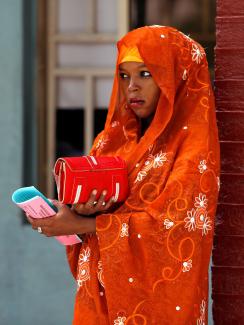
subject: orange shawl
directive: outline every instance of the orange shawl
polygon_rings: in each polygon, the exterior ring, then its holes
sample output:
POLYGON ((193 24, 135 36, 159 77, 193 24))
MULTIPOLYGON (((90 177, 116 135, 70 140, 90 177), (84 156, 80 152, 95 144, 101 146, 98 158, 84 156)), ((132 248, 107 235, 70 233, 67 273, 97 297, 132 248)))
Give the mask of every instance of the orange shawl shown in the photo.
POLYGON ((77 293, 75 307, 74 324, 152 325, 167 324, 174 325, 207 324, 208 304, 208 270, 212 246, 215 213, 219 188, 219 146, 213 93, 211 87, 205 53, 200 45, 187 36, 173 28, 158 26, 148 26, 129 32, 118 44, 118 50, 125 47, 137 47, 142 58, 161 90, 161 94, 154 117, 144 136, 140 137, 140 123, 131 110, 126 108, 124 99, 119 90, 118 63, 105 127, 95 140, 91 155, 119 155, 127 161, 129 174, 130 194, 127 200, 112 213, 102 214, 97 217, 97 235, 88 236, 83 244, 69 247, 67 253, 72 272, 77 281, 77 293))

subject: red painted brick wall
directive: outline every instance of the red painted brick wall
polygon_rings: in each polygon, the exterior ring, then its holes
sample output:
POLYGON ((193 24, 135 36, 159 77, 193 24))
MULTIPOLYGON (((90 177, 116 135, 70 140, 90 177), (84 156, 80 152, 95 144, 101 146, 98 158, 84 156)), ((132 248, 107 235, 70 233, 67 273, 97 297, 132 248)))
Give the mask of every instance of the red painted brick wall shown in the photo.
POLYGON ((217 0, 215 64, 215 89, 217 109, 217 115, 221 145, 221 186, 216 219, 216 230, 214 242, 212 275, 213 287, 213 314, 214 324, 239 325, 244 325, 244 0, 217 0))

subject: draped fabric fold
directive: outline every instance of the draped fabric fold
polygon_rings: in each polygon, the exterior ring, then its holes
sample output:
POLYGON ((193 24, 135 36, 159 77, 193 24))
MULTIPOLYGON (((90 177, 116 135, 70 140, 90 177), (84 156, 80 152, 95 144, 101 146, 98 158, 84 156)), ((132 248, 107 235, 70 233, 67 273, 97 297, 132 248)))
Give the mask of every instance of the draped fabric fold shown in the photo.
POLYGON ((74 324, 134 324, 138 325, 153 324, 207 324, 208 306, 208 270, 212 246, 214 223, 219 187, 219 145, 214 102, 205 52, 200 45, 187 36, 173 28, 160 26, 147 26, 130 32, 118 42, 118 58, 112 93, 105 128, 97 137, 91 151, 91 155, 119 155, 127 161, 129 174, 130 194, 127 200, 112 212, 97 216, 97 235, 87 235, 84 244, 67 247, 67 254, 70 266, 77 283, 74 324), (124 99, 119 87, 118 69, 122 47, 138 48, 139 53, 161 91, 160 99, 153 120, 143 136, 140 136, 140 122, 132 111, 126 107, 124 99))

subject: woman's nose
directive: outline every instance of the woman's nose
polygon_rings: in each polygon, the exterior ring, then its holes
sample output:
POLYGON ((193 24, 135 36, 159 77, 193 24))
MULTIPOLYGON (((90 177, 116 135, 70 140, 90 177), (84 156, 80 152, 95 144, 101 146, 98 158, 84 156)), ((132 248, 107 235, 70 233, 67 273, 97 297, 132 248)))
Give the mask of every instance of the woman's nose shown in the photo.
POLYGON ((135 91, 139 89, 139 86, 135 79, 131 78, 128 86, 128 91, 131 92, 135 91))

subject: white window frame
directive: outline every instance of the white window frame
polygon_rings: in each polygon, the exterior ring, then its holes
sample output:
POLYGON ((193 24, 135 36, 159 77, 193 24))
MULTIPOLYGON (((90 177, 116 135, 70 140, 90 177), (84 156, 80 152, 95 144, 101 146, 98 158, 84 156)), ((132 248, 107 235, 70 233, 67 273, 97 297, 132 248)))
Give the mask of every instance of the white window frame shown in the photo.
POLYGON ((54 193, 54 181, 52 171, 55 162, 56 144, 56 118, 57 102, 56 98, 57 86, 57 79, 63 77, 80 78, 85 81, 85 103, 84 110, 85 114, 84 125, 86 126, 84 144, 84 151, 87 155, 92 145, 94 131, 93 127, 94 123, 94 87, 93 87, 95 78, 102 77, 112 77, 114 73, 114 69, 105 67, 103 68, 67 67, 63 68, 57 68, 57 46, 60 44, 74 43, 72 44, 92 44, 97 43, 101 44, 114 43, 121 37, 128 32, 129 26, 129 0, 115 0, 117 3, 118 18, 117 23, 117 33, 99 33, 95 32, 96 18, 97 13, 96 8, 96 0, 89 0, 90 7, 88 12, 90 24, 86 33, 57 33, 57 16, 59 0, 49 0, 47 3, 48 22, 47 43, 47 59, 48 63, 47 70, 47 112, 46 119, 47 132, 46 161, 46 193, 49 197, 53 197, 54 193))

